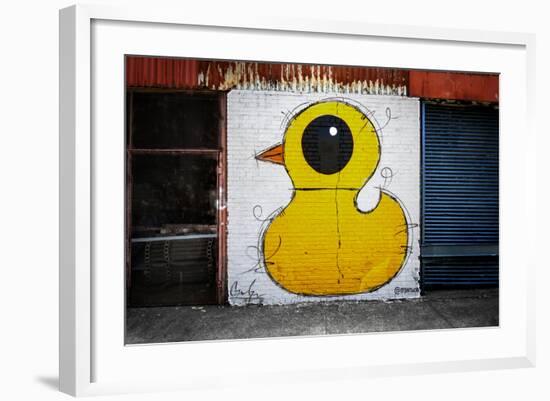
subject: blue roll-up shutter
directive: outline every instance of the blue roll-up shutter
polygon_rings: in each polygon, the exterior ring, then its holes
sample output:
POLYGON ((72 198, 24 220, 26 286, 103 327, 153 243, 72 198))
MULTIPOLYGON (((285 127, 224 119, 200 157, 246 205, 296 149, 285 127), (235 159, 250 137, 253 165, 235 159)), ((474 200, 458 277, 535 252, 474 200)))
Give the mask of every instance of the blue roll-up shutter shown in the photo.
POLYGON ((421 250, 423 288, 443 286, 493 286, 498 284, 499 200, 498 196, 499 146, 499 133, 498 110, 493 106, 471 106, 423 103, 422 108, 422 237, 421 250))

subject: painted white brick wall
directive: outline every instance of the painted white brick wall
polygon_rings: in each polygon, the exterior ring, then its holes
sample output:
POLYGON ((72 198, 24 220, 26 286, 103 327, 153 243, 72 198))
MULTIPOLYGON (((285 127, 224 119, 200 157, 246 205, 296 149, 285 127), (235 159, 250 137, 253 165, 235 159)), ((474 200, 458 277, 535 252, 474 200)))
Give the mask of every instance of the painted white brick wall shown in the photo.
POLYGON ((234 90, 228 94, 227 108, 228 208, 228 275, 229 303, 233 305, 258 304, 281 304, 338 300, 364 300, 418 297, 419 293, 420 175, 420 138, 419 101, 415 98, 392 96, 311 94, 234 90), (405 264, 394 279, 374 292, 352 295, 323 297, 298 295, 285 291, 268 276, 262 263, 260 244, 260 236, 265 225, 263 221, 275 211, 289 203, 292 192, 292 184, 284 168, 275 164, 256 161, 255 155, 267 148, 282 141, 288 116, 301 110, 310 104, 328 98, 338 98, 344 101, 359 103, 373 114, 372 120, 378 130, 381 146, 381 158, 376 172, 359 194, 358 203, 362 210, 369 210, 376 206, 380 187, 392 192, 406 208, 410 227, 409 236, 412 248, 405 264), (384 168, 391 168, 394 177, 383 178, 384 168))

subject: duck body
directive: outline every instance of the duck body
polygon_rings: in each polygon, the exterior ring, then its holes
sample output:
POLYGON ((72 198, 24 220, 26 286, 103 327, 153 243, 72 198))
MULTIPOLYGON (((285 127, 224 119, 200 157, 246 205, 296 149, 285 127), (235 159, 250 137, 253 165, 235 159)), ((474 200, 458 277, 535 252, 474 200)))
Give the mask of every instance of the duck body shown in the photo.
POLYGON ((314 104, 297 114, 287 127, 283 143, 263 152, 258 159, 284 165, 292 183, 293 196, 287 206, 272 219, 263 234, 262 247, 265 268, 270 277, 280 286, 290 292, 306 295, 344 295, 374 291, 390 281, 400 270, 407 256, 408 234, 407 219, 399 201, 392 195, 381 190, 378 205, 368 212, 361 212, 357 206, 357 195, 377 169, 381 151, 377 133, 371 121, 357 108, 341 101, 329 101, 314 104))
POLYGON ((355 200, 357 194, 353 191, 333 189, 314 191, 297 191, 289 204, 271 223, 265 234, 263 245, 266 270, 273 280, 290 292, 307 295, 329 295, 356 294, 375 290, 389 281, 398 273, 406 255, 407 233, 406 219, 400 204, 388 194, 382 192, 379 203, 375 209, 366 213, 357 210, 355 200))

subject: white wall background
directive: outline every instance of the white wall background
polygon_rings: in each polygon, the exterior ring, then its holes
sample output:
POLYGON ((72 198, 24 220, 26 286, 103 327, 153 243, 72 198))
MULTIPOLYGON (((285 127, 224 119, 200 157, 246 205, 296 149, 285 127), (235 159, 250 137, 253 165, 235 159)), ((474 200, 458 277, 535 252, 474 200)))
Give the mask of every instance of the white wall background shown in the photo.
POLYGON ((288 118, 315 102, 332 98, 337 98, 360 107, 373 113, 371 119, 378 130, 381 148, 381 158, 375 173, 358 195, 358 205, 362 211, 373 210, 378 200, 380 187, 392 192, 406 208, 411 225, 419 223, 420 210, 419 195, 420 136, 419 103, 417 98, 348 94, 269 92, 233 90, 229 93, 227 103, 228 187, 228 269, 229 303, 241 306, 248 303, 277 304, 342 300, 361 300, 417 297, 419 285, 419 227, 409 229, 409 238, 412 249, 398 275, 386 285, 373 292, 346 296, 320 297, 297 295, 282 289, 267 275, 259 253, 258 246, 264 220, 278 209, 287 206, 292 196, 292 182, 283 166, 257 161, 254 155, 282 141, 288 118), (381 173, 384 168, 392 168, 393 178, 384 179, 381 173))
MULTIPOLYGON (((2 400, 58 400, 70 398, 55 391, 57 376, 57 271, 58 109, 58 9, 79 1, 65 0, 28 0, 19 2, 3 2, 1 6, 0 42, 1 46, 0 76, 2 80, 0 103, 1 154, 0 159, 0 221, 2 225, 0 232, 2 280, 0 299, 2 317, 0 335, 0 371, 2 400)), ((221 13, 228 18, 259 13, 288 17, 352 20, 360 18, 375 23, 435 26, 537 33, 537 123, 539 146, 538 170, 539 188, 532 188, 541 208, 549 197, 547 175, 550 170, 550 158, 542 157, 550 147, 546 117, 550 104, 548 96, 550 63, 550 28, 546 3, 534 0, 515 2, 464 0, 452 5, 436 0, 380 2, 341 0, 334 4, 311 1, 280 0, 264 11, 248 2, 238 0, 237 1, 185 2, 185 7, 195 13, 221 13)), ((460 373, 401 377, 383 377, 366 381, 321 382, 283 386, 278 383, 261 388, 250 382, 250 387, 194 393, 148 394, 100 398, 106 400, 225 399, 307 399, 363 399, 367 394, 370 399, 442 400, 487 399, 510 400, 541 400, 547 398, 547 380, 550 375, 550 351, 547 339, 550 335, 549 315, 546 307, 550 272, 544 264, 550 214, 542 214, 538 230, 539 265, 537 280, 537 303, 538 368, 532 369, 460 373)), ((121 4, 152 2, 124 0, 97 0, 96 3, 121 4)), ((155 7, 183 2, 156 0, 155 7)))

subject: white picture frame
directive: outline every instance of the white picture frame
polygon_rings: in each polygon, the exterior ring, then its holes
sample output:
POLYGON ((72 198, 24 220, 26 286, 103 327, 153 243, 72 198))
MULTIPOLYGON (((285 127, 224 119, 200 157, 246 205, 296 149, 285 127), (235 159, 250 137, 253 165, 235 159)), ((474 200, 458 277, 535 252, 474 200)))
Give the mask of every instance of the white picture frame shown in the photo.
POLYGON ((259 383, 266 381, 265 372, 283 382, 365 377, 446 371, 463 371, 535 366, 534 312, 534 242, 527 233, 535 233, 536 209, 530 202, 526 191, 516 189, 535 187, 535 140, 533 125, 534 95, 534 35, 525 34, 365 24, 359 22, 264 18, 225 21, 222 17, 189 14, 181 10, 78 5, 60 11, 60 390, 73 395, 86 395, 201 388, 238 385, 252 379, 259 383), (389 49, 373 52, 369 65, 497 72, 501 73, 501 246, 500 327, 493 328, 449 330, 285 339, 203 342, 127 347, 120 336, 124 325, 124 301, 123 268, 106 270, 109 260, 119 258, 124 245, 105 228, 108 220, 118 228, 123 202, 105 202, 106 191, 119 186, 123 177, 120 170, 122 134, 97 137, 93 133, 110 131, 122 123, 123 98, 111 95, 123 92, 123 69, 109 68, 122 65, 122 54, 136 54, 244 59, 330 63, 340 54, 340 64, 367 65, 363 54, 352 55, 344 52, 364 46, 370 49, 394 48, 402 51, 401 59, 389 49), (308 48, 301 54, 282 44, 290 41, 318 46, 321 40, 331 49, 337 40, 341 53, 315 54, 308 48), (272 362, 260 373, 251 368, 250 359, 258 354, 272 362), (190 55, 180 39, 200 37, 205 39, 190 55), (222 361, 231 361, 231 370, 213 369, 207 362, 214 355, 222 361), (366 361, 359 351, 344 357, 335 350, 372 348, 366 361), (253 49, 258 38, 272 45, 270 54, 253 49), (441 60, 419 59, 418 52, 428 52, 438 49, 441 60), (223 47, 214 54, 216 35, 224 34, 223 47), (471 55, 469 60, 457 63, 456 54, 471 55), (241 40, 240 47, 232 47, 226 38, 241 40), (193 365, 182 363, 182 350, 193 365), (429 352, 420 352, 429 343, 433 349, 429 352), (112 248, 102 246, 107 241, 102 234, 111 241, 112 248), (452 342, 453 348, 440 346, 452 342), (521 137, 512 135, 520 129, 521 137), (320 348, 326 353, 319 358, 320 348))

